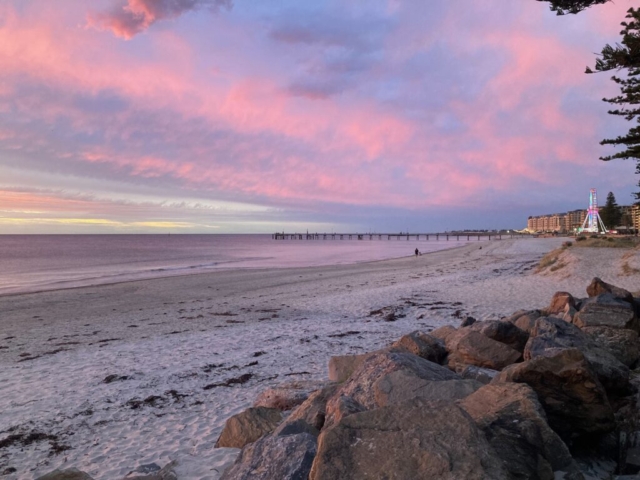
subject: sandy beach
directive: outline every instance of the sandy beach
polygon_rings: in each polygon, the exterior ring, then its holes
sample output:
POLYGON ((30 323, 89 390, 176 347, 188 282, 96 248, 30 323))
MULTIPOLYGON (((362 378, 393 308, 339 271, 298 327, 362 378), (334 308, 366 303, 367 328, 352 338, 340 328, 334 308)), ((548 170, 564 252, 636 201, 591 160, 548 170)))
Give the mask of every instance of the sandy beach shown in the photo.
POLYGON ((457 325, 467 314, 479 319, 501 318, 517 310, 545 307, 554 291, 565 290, 578 297, 586 296, 585 287, 594 276, 632 291, 640 290, 638 250, 571 248, 565 253, 564 267, 552 273, 535 273, 535 266, 544 254, 562 245, 563 238, 483 241, 418 257, 330 267, 222 271, 101 286, 0 297, 0 441, 19 434, 24 441, 0 443, 0 473, 11 479, 31 479, 59 467, 77 467, 99 480, 122 478, 140 465, 154 462, 161 465, 177 459, 180 479, 217 479, 238 450, 212 448, 226 419, 250 405, 261 390, 288 380, 325 380, 329 356, 374 350, 415 329, 429 330, 447 324, 457 325), (247 383, 230 386, 215 385, 244 374, 252 374, 247 383), (387 321, 383 316, 393 311, 396 321, 387 321))

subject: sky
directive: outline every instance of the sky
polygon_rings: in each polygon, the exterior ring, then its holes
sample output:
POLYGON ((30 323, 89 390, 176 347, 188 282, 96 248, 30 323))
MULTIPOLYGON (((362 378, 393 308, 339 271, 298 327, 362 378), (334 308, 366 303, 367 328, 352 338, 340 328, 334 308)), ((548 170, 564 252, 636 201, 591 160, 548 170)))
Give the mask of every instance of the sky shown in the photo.
POLYGON ((616 148, 598 145, 601 139, 627 132, 628 122, 609 115, 602 98, 618 93, 608 74, 584 74, 605 44, 619 41, 620 24, 632 0, 619 0, 575 15, 555 16, 544 1, 525 0, 131 0, 0 0, 0 233, 269 233, 277 231, 344 232, 431 232, 470 228, 525 228, 527 216, 587 208, 590 188, 597 188, 602 202, 610 190, 621 204, 631 204, 638 180, 634 161, 598 161, 616 148))

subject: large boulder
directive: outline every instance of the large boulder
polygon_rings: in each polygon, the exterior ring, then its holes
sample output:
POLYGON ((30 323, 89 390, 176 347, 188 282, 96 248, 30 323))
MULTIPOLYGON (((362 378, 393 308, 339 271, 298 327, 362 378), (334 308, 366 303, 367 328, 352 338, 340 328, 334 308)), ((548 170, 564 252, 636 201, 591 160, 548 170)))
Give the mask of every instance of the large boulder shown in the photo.
POLYGON ((529 337, 528 333, 522 330, 510 322, 492 320, 477 322, 467 328, 482 334, 491 339, 504 344, 520 352, 522 352, 529 337))
POLYGON ((457 329, 450 325, 445 325, 434 330, 430 332, 431 336, 440 340, 446 343, 448 338, 452 335, 456 333, 457 329))
POLYGON ((442 402, 426 402, 421 399, 413 399, 405 402, 370 411, 358 413, 345 417, 334 427, 324 431, 319 437, 318 450, 309 478, 315 480, 382 478, 404 480, 420 479, 465 480, 496 479, 509 478, 500 459, 468 414, 454 404, 442 402))
POLYGON ((254 442, 264 435, 273 431, 282 420, 281 410, 263 407, 258 407, 254 408, 250 408, 229 418, 226 422, 221 434, 214 447, 242 448, 247 444, 254 442))
POLYGON ((613 328, 601 326, 599 327, 585 327, 581 330, 589 335, 598 346, 608 351, 622 363, 629 367, 636 365, 640 356, 640 342, 638 333, 634 330, 613 328))
MULTIPOLYGON (((447 380, 461 380, 459 376, 452 372, 447 368, 408 353, 407 352, 378 352, 368 358, 335 393, 327 403, 327 425, 334 425, 338 418, 354 411, 374 409, 416 397, 434 395, 431 391, 434 383, 447 380)), ((460 395, 464 387, 450 389, 460 395)))
POLYGON ((485 386, 457 403, 470 415, 485 434, 491 446, 498 452, 512 478, 554 480, 554 472, 562 472, 573 474, 573 479, 582 478, 574 461, 567 447, 557 434, 548 425, 544 411, 538 400, 536 393, 526 384, 504 383, 485 386))
POLYGON ((600 347, 584 332, 576 326, 554 317, 542 317, 537 320, 531 336, 525 348, 524 355, 525 361, 536 357, 545 355, 563 348, 579 348, 593 368, 600 381, 608 391, 626 392, 629 381, 629 369, 607 350, 600 347))
POLYGON ((614 298, 625 301, 629 303, 633 303, 633 295, 628 291, 624 289, 607 283, 603 281, 595 276, 586 290, 589 297, 595 297, 606 293, 611 294, 614 298))
POLYGON ((284 411, 290 410, 301 404, 315 391, 333 383, 331 382, 323 382, 300 380, 294 380, 292 381, 284 382, 275 387, 269 388, 260 393, 253 404, 254 407, 260 407, 275 408, 284 411))
POLYGON ((586 358, 579 349, 558 349, 556 352, 549 351, 546 356, 539 356, 527 361, 508 367, 492 380, 492 384, 504 382, 526 383, 535 391, 546 412, 550 426, 565 440, 573 438, 583 433, 600 433, 610 431, 614 426, 613 412, 604 389, 586 358))
POLYGON ((503 368, 516 362, 522 358, 522 353, 504 344, 494 340, 478 332, 471 329, 475 324, 468 328, 461 329, 449 338, 447 344, 447 348, 449 352, 448 361, 448 367, 455 371, 462 372, 469 365, 474 365, 480 367, 496 370, 502 370, 503 368))
POLYGON ((442 364, 447 354, 443 341, 421 331, 414 331, 402 337, 397 341, 391 345, 390 350, 397 351, 404 351, 408 352, 435 363, 442 364))
MULTIPOLYGON (((404 352, 413 354, 430 361, 440 364, 445 360, 447 353, 444 345, 444 341, 433 336, 420 331, 415 331, 402 337, 390 346, 380 350, 363 354, 335 356, 331 357, 329 361, 328 372, 329 380, 341 383, 347 380, 359 366, 372 356, 378 353, 391 352, 404 352)), ((448 327, 454 331, 453 327, 448 327)))
POLYGON ((283 423, 279 428, 285 428, 285 426, 294 422, 303 421, 318 431, 322 430, 324 426, 326 415, 326 406, 327 402, 337 391, 339 385, 331 385, 315 392, 302 404, 294 410, 291 414, 283 423))
POLYGON ((358 367, 368 358, 373 354, 371 353, 365 353, 367 354, 333 356, 330 358, 328 368, 328 377, 330 381, 338 382, 341 383, 347 380, 358 367))
POLYGON ((256 442, 245 446, 232 466, 223 473, 219 480, 307 480, 317 449, 316 437, 307 433, 292 435, 267 435, 256 442))
POLYGON ((638 324, 632 304, 617 298, 613 295, 609 293, 604 293, 587 300, 573 319, 574 324, 581 328, 587 327, 604 326, 615 328, 626 328, 638 331, 638 324))
POLYGON ((533 310, 527 311, 521 310, 506 318, 503 321, 511 323, 527 333, 530 333, 534 326, 537 319, 544 315, 540 310, 533 310))
POLYGON ((552 298, 549 306, 547 307, 546 312, 549 315, 553 315, 564 314, 568 308, 575 308, 576 304, 574 297, 570 293, 566 292, 556 292, 552 298))
POLYGON ((323 428, 326 429, 340 422, 342 418, 350 415, 368 410, 368 408, 358 402, 348 395, 338 394, 331 397, 326 404, 326 416, 323 428))
POLYGON ((39 477, 35 480, 93 480, 91 476, 75 468, 69 468, 71 469, 60 470, 58 469, 54 471, 39 477))
POLYGON ((495 377, 499 372, 496 370, 489 369, 473 366, 467 366, 460 375, 464 379, 475 380, 485 385, 490 383, 495 377))
POLYGON ((349 396, 362 405, 369 409, 376 408, 398 401, 405 400, 417 396, 433 382, 445 380, 459 380, 458 376, 447 368, 408 353, 396 352, 382 352, 371 356, 363 363, 339 389, 335 394, 349 396))

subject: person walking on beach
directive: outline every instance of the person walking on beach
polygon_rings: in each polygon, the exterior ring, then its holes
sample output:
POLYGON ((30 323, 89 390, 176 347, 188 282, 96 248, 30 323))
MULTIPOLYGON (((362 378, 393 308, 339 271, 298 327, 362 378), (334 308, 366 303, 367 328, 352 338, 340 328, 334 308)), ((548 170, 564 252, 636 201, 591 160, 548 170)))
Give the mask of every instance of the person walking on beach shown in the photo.
POLYGON ((416 258, 418 256, 420 252, 419 251, 417 247, 415 250, 415 254, 416 258))

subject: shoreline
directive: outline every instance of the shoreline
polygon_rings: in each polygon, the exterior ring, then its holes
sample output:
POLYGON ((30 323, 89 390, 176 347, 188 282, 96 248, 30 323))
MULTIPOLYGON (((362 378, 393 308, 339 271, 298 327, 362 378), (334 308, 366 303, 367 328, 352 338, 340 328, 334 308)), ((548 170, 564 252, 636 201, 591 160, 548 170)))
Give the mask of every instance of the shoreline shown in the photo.
MULTIPOLYGON (((232 266, 201 268, 189 266, 181 267, 175 270, 184 270, 180 273, 170 274, 171 268, 164 269, 159 275, 147 276, 151 272, 160 270, 152 270, 138 273, 143 277, 118 280, 108 280, 96 283, 84 283, 91 280, 105 277, 97 277, 77 280, 61 281, 47 284, 51 286, 32 287, 36 290, 27 289, 20 291, 0 292, 0 298, 4 297, 43 293, 56 291, 89 288, 155 280, 213 274, 217 272, 226 272, 238 270, 263 271, 270 270, 299 269, 307 269, 329 267, 346 267, 354 265, 392 261, 415 257, 412 255, 404 255, 404 256, 381 259, 365 260, 351 262, 316 265, 287 266, 283 267, 263 266, 248 266, 244 267, 232 266), (56 286, 65 283, 82 283, 84 284, 69 286, 56 286)), ((463 248, 472 243, 470 242, 466 245, 457 245, 423 253, 421 256, 463 248)), ((225 264, 241 263, 247 260, 234 260, 225 264)), ((137 274, 116 274, 111 277, 131 275, 137 274)))
POLYGON ((70 449, 52 455, 49 441, 0 449, 0 471, 11 466, 19 470, 7 479, 30 479, 58 468, 78 467, 98 480, 121 478, 141 464, 180 462, 180 479, 215 479, 235 457, 237 450, 212 448, 226 419, 250 405, 261 391, 285 381, 318 381, 326 378, 328 357, 376 350, 412 330, 429 330, 448 324, 457 325, 466 314, 481 319, 499 318, 521 308, 543 308, 557 289, 584 297, 584 278, 598 276, 620 286, 637 285, 640 275, 613 278, 621 251, 591 252, 578 249, 570 253, 578 259, 559 272, 537 275, 533 268, 544 254, 560 246, 563 239, 521 239, 469 245, 422 255, 348 265, 253 270, 239 269, 1 297, 0 380, 5 389, 0 402, 0 440, 14 433, 44 433, 70 449), (248 382, 230 387, 217 386, 242 375, 250 375, 248 382), (387 313, 393 313, 393 321, 384 320, 387 313))

